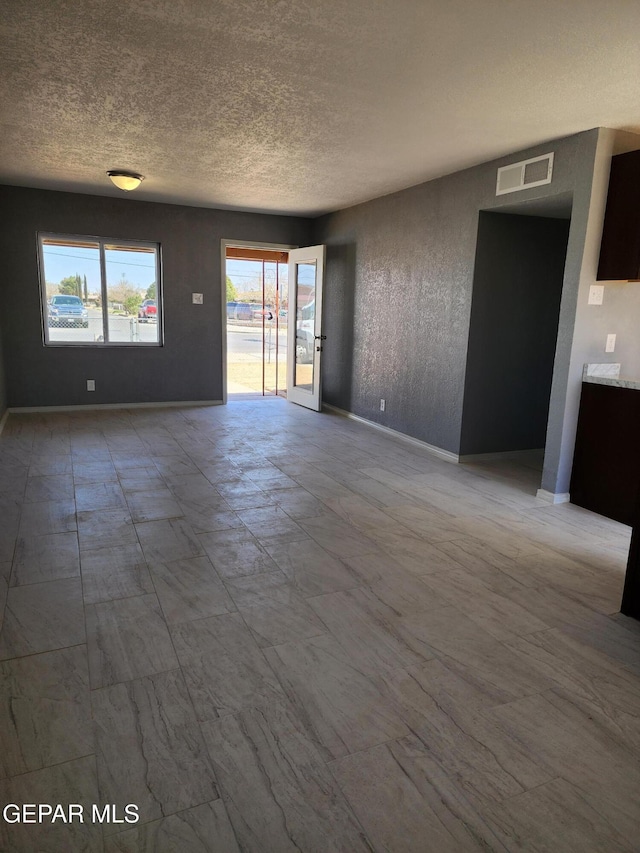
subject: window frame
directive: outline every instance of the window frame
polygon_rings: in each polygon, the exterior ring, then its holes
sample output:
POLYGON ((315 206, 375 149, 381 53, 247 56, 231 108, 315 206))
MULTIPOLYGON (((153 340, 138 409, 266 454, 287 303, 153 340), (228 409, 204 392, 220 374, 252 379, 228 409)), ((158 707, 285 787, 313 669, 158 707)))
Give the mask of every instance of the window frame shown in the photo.
POLYGON ((37 242, 40 291, 40 301, 43 345, 49 347, 119 347, 142 348, 164 346, 164 324, 161 247, 160 242, 149 241, 126 238, 100 237, 93 235, 70 234, 46 231, 38 231, 36 236, 37 242), (49 338, 49 332, 47 308, 46 272, 44 256, 44 244, 47 239, 74 242, 96 243, 99 251, 101 308, 104 340, 100 341, 54 341, 49 338), (107 291, 105 248, 110 250, 113 246, 128 248, 142 248, 153 249, 155 253, 157 322, 158 341, 109 341, 109 322, 107 291))

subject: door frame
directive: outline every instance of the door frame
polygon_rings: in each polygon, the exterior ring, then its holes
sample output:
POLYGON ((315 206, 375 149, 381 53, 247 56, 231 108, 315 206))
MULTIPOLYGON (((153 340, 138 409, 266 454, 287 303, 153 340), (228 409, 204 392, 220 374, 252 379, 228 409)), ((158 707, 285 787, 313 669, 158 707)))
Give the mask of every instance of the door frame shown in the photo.
POLYGON ((227 326, 226 293, 226 248, 249 248, 258 250, 279 251, 290 251, 299 247, 296 245, 228 239, 224 237, 221 241, 221 351, 222 377, 222 404, 227 405, 227 326))

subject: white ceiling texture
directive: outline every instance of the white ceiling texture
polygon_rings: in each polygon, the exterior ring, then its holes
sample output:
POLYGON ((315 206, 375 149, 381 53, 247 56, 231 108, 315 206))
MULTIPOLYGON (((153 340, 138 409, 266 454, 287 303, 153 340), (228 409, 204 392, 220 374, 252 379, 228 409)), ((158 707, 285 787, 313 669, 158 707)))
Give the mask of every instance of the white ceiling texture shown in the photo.
POLYGON ((640 2, 634 0, 368 0, 3 0, 0 21, 0 182, 107 195, 120 194, 106 179, 106 169, 123 168, 139 171, 147 177, 134 198, 196 205, 312 215, 340 208, 470 166, 531 145, 600 125, 640 132, 640 2))

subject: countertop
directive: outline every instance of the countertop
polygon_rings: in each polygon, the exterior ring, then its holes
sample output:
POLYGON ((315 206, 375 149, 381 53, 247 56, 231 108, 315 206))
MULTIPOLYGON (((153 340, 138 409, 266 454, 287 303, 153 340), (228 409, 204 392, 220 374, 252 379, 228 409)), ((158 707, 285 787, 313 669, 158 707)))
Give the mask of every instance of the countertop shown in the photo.
POLYGON ((591 375, 583 376, 583 382, 593 384, 597 384, 621 388, 625 388, 633 390, 640 390, 640 379, 635 379, 628 377, 611 377, 591 375))

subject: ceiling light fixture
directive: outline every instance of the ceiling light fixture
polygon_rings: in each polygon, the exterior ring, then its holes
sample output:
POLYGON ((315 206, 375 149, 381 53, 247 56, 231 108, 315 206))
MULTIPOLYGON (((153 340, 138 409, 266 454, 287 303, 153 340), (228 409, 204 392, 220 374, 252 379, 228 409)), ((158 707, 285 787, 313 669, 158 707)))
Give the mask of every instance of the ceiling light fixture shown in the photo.
POLYGON ((139 173, 121 170, 110 170, 106 173, 115 186, 124 191, 130 191, 136 189, 145 178, 139 173))

